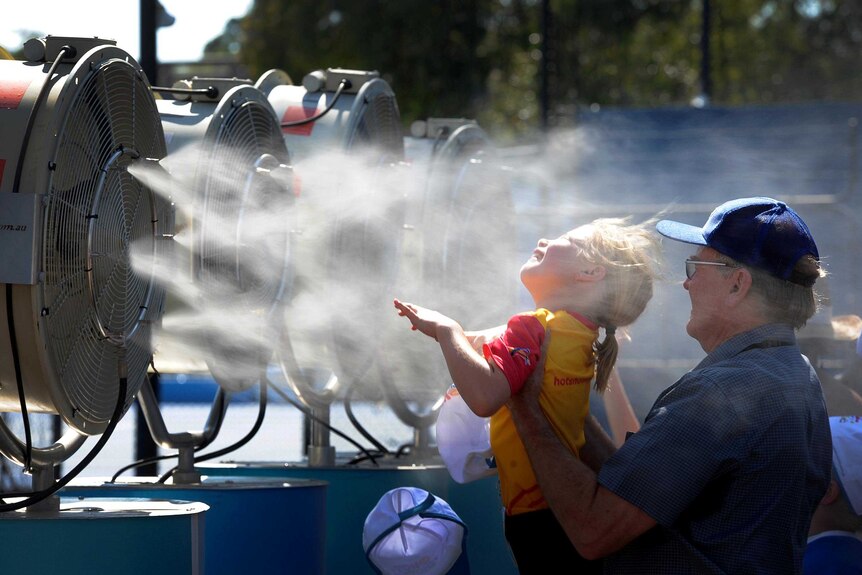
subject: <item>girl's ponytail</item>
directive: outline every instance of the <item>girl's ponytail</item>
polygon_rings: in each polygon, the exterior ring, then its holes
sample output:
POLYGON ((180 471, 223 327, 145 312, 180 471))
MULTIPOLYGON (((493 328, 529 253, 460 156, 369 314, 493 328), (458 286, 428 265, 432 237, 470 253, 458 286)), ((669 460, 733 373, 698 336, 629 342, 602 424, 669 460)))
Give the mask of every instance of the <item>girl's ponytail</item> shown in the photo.
POLYGON ((595 388, 599 393, 603 393, 607 389, 610 376, 617 359, 619 347, 618 342, 615 336, 616 326, 605 326, 605 338, 600 343, 597 339, 592 348, 596 357, 596 367, 595 388))

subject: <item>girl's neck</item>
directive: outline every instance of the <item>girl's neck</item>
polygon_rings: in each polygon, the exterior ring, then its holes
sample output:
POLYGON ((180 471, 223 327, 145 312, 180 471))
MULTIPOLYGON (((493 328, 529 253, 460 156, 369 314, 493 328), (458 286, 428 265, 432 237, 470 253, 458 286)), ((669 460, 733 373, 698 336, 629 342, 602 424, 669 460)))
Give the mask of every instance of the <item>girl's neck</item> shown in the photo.
POLYGON ((593 323, 597 324, 596 315, 592 309, 570 299, 564 298, 545 298, 540 300, 534 300, 535 309, 542 308, 554 312, 562 310, 579 316, 593 323))
POLYGON ((533 300, 536 308, 543 308, 551 311, 564 310, 577 313, 595 322, 597 317, 599 316, 597 302, 601 293, 594 289, 583 289, 584 285, 581 289, 575 290, 570 290, 556 291, 552 293, 538 294, 533 294, 533 300))

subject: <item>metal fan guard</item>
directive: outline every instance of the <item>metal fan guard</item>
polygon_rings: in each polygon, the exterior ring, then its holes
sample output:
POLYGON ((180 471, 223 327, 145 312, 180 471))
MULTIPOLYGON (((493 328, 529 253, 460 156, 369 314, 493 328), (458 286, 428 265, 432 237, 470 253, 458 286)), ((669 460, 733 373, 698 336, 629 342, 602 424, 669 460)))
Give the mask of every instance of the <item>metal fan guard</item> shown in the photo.
POLYGON ((129 383, 124 405, 128 408, 145 378, 150 356, 151 324, 161 316, 164 290, 155 283, 154 273, 142 273, 132 268, 132 248, 157 262, 166 235, 168 203, 135 180, 124 168, 139 158, 162 158, 165 154, 164 136, 149 86, 137 63, 119 48, 104 45, 83 56, 66 77, 57 79, 35 125, 43 127, 32 137, 22 182, 26 182, 28 169, 49 171, 44 198, 40 260, 41 272, 32 313, 36 316, 38 341, 27 342, 39 349, 41 373, 25 385, 48 385, 56 412, 72 427, 85 434, 101 433, 107 426, 117 401, 118 379, 124 370, 129 383))
POLYGON ((256 169, 268 163, 288 164, 289 157, 275 113, 263 95, 252 86, 240 86, 228 92, 214 115, 213 123, 207 131, 208 156, 204 161, 197 186, 204 198, 198 242, 198 278, 209 301, 206 306, 239 310, 245 321, 255 321, 255 343, 233 342, 224 337, 210 337, 207 364, 219 385, 231 391, 241 391, 255 384, 271 358, 282 322, 280 305, 288 280, 289 222, 282 222, 284 234, 270 234, 264 239, 254 239, 247 217, 260 217, 262 209, 287 216, 291 196, 285 188, 269 176, 255 176, 256 169), (258 245, 261 241, 275 242, 264 250, 258 245), (225 229, 225 221, 235 222, 235 229, 225 229), (263 260, 269 262, 266 271, 259 269, 263 260), (235 242, 225 243, 225 234, 233 237, 235 242))
MULTIPOLYGON (((403 158, 404 147, 400 117, 394 93, 386 82, 374 77, 358 87, 357 93, 344 93, 333 103, 334 93, 308 92, 301 86, 270 86, 268 97, 277 113, 286 121, 292 120, 291 112, 302 109, 306 118, 318 112, 330 101, 331 111, 306 127, 284 129, 285 138, 292 151, 299 150, 296 168, 301 177, 304 158, 329 152, 344 152, 366 161, 373 177, 367 199, 362 199, 365 192, 347 188, 356 185, 346 173, 340 188, 309 191, 308 198, 296 205, 299 210, 307 210, 300 224, 314 228, 312 234, 303 234, 296 253, 297 284, 309 294, 323 310, 334 299, 355 298, 344 304, 351 312, 331 318, 329 328, 316 324, 313 331, 322 338, 307 342, 308 333, 293 333, 293 342, 283 344, 302 368, 338 368, 339 376, 351 384, 360 379, 370 364, 367 347, 362 343, 369 332, 376 333, 382 328, 381 318, 390 312, 382 297, 369 300, 363 296, 370 293, 382 296, 397 274, 398 253, 404 228, 404 202, 386 200, 393 206, 388 214, 376 214, 352 202, 375 201, 373 192, 393 193, 393 186, 386 186, 389 175, 403 158), (320 197, 326 205, 334 203, 324 196, 344 197, 345 201, 336 207, 320 210, 314 201, 320 197), (319 262, 325 262, 326 269, 319 273, 319 262)), ((309 310, 287 309, 287 328, 308 322, 304 316, 309 310)), ((306 394, 315 394, 309 385, 306 394)))

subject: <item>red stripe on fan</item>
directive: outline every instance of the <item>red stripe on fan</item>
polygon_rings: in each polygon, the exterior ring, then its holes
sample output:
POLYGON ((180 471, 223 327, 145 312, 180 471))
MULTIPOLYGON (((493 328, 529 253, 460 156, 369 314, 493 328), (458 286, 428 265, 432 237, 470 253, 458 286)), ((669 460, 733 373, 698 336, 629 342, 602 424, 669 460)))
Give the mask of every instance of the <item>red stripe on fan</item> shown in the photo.
POLYGON ((3 175, 5 167, 6 161, 5 159, 0 159, 0 186, 2 186, 3 175))
MULTIPOLYGON (((286 123, 304 120, 314 116, 317 112, 316 108, 293 106, 288 106, 281 120, 282 124, 286 123)), ((283 133, 288 134, 304 136, 310 136, 314 127, 314 121, 309 123, 291 127, 282 127, 283 133)))
POLYGON ((15 109, 19 106, 24 94, 32 81, 26 79, 22 80, 18 80, 8 80, 0 81, 0 109, 15 109))

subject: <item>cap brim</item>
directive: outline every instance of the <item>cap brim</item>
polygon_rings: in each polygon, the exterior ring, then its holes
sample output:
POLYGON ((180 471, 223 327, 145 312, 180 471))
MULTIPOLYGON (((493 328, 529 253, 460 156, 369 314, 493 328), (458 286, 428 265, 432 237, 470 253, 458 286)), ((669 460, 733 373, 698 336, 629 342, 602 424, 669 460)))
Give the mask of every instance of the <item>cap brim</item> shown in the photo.
POLYGON ((658 232, 662 235, 675 240, 687 243, 699 245, 707 245, 705 238, 704 239, 702 228, 670 220, 662 220, 657 223, 656 228, 658 232))

